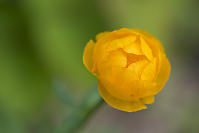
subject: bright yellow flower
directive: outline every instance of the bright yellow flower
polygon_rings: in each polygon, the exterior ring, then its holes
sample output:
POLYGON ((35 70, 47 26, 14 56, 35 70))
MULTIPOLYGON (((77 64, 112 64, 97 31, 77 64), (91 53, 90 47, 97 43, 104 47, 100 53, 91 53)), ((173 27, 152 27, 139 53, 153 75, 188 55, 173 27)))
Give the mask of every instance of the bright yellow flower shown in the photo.
POLYGON ((152 104, 154 101, 154 96, 162 89, 169 77, 170 69, 170 64, 165 54, 162 44, 152 35, 143 31, 136 29, 129 29, 124 28, 111 32, 107 32, 101 33, 96 36, 96 42, 90 40, 86 46, 84 51, 83 60, 84 64, 89 71, 95 75, 98 79, 98 89, 101 95, 106 102, 113 107, 124 111, 131 112, 141 110, 146 108, 146 104, 152 104))

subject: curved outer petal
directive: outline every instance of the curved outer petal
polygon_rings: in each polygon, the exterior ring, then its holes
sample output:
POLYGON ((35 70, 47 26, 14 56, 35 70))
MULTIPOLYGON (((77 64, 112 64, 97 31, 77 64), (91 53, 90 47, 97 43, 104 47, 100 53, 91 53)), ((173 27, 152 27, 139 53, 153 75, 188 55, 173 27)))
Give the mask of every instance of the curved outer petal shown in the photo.
POLYGON ((137 111, 148 108, 146 106, 145 104, 140 101, 133 101, 131 102, 118 99, 110 95, 102 85, 100 82, 98 85, 98 90, 101 95, 106 102, 111 106, 117 109, 118 109, 129 112, 133 112, 137 111))
POLYGON ((157 94, 164 86, 166 82, 169 78, 170 73, 171 69, 170 63, 169 62, 166 56, 164 55, 162 55, 160 59, 160 61, 161 63, 159 68, 157 77, 156 82, 159 83, 158 88, 154 93, 155 94, 157 94))
POLYGON ((144 86, 140 88, 140 97, 144 97, 148 96, 155 95, 159 92, 160 92, 162 88, 163 88, 166 83, 166 82, 169 78, 171 67, 170 69, 170 64, 167 58, 165 57, 167 56, 162 56, 161 59, 159 68, 158 72, 157 77, 154 81, 140 81, 144 83, 140 83, 140 86, 144 86))
POLYGON ((152 104, 153 103, 155 99, 154 96, 150 96, 142 98, 141 97, 141 101, 145 104, 152 104))
POLYGON ((83 57, 83 62, 87 69, 91 72, 92 72, 93 62, 93 58, 92 60, 93 56, 93 51, 95 46, 95 42, 94 44, 93 40, 90 40, 87 44, 84 50, 83 57))
POLYGON ((143 54, 150 60, 153 60, 152 50, 147 43, 141 36, 140 38, 140 42, 143 54))
POLYGON ((138 99, 135 94, 134 91, 135 90, 136 92, 136 84, 133 85, 133 87, 132 89, 129 85, 128 87, 129 84, 127 80, 117 80, 117 78, 114 78, 111 82, 110 79, 106 79, 104 78, 102 79, 98 78, 98 82, 100 82, 109 94, 113 96, 114 97, 116 97, 121 100, 126 101, 136 101, 138 99))
POLYGON ((158 72, 157 77, 155 80, 149 81, 145 80, 138 82, 139 86, 143 86, 139 88, 139 92, 141 93, 137 94, 138 95, 141 97, 145 97, 153 95, 156 95, 164 86, 166 82, 169 78, 170 72, 171 69, 170 64, 166 56, 164 55, 163 54, 160 58, 160 64, 158 70, 159 68, 158 72))
POLYGON ((132 29, 132 32, 137 34, 140 35, 147 40, 149 44, 156 46, 151 49, 156 48, 157 48, 162 52, 164 52, 164 49, 161 42, 158 40, 157 39, 156 37, 155 37, 151 34, 142 30, 138 29, 132 29))
POLYGON ((111 33, 109 32, 103 32, 96 35, 96 40, 99 41, 99 40, 104 38, 105 37, 111 33))

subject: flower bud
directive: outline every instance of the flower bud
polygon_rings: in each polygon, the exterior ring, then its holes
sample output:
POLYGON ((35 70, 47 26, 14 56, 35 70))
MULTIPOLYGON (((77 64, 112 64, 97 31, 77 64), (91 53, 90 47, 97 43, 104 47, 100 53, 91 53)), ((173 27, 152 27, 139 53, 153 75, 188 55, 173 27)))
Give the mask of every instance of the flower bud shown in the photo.
POLYGON ((83 58, 83 62, 87 69, 98 78, 98 89, 101 95, 106 102, 111 106, 117 109, 129 112, 133 112, 144 109, 146 108, 146 104, 152 104, 154 101, 154 96, 162 89, 169 77, 170 69, 170 64, 165 54, 162 44, 152 35, 143 31, 136 29, 130 29, 124 28, 111 32, 107 32, 101 33, 96 36, 96 42, 90 40, 86 46, 84 52, 83 58))

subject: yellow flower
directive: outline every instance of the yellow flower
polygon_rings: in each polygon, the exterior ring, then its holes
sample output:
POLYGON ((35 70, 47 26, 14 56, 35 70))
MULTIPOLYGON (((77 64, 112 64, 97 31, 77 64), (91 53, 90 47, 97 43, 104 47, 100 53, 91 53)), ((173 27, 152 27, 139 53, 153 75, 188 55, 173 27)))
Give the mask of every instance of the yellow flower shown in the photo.
POLYGON ((147 108, 145 104, 152 104, 154 101, 154 96, 162 89, 169 77, 170 69, 170 64, 165 54, 162 44, 152 35, 141 30, 135 29, 130 29, 124 28, 111 32, 107 32, 101 33, 96 36, 96 42, 90 40, 86 46, 84 52, 83 58, 83 62, 87 69, 98 78, 98 89, 101 95, 106 102, 111 106, 117 109, 129 112, 133 112, 147 108))

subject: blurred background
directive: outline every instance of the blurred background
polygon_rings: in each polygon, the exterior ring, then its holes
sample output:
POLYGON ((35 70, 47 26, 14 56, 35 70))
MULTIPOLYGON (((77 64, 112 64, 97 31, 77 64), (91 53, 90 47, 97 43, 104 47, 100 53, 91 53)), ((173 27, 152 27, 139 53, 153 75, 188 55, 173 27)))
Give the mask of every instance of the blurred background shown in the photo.
POLYGON ((155 35, 164 45, 168 57, 171 63, 172 69, 170 79, 167 83, 162 91, 156 96, 156 100, 154 104, 149 106, 147 110, 143 110, 135 113, 127 113, 112 108, 105 103, 102 105, 84 125, 79 132, 82 133, 199 133, 199 59, 199 0, 104 0, 0 0, 0 133, 51 133, 65 121, 72 111, 73 106, 77 104, 92 90, 97 90, 97 82, 94 76, 88 72, 82 63, 82 56, 84 47, 89 40, 94 38, 97 33, 105 31, 110 31, 124 27, 129 28, 139 28, 155 35))

